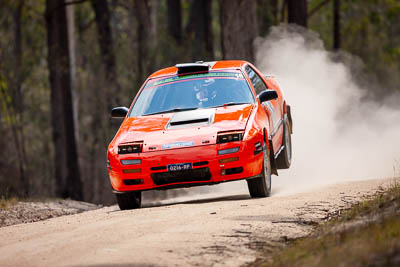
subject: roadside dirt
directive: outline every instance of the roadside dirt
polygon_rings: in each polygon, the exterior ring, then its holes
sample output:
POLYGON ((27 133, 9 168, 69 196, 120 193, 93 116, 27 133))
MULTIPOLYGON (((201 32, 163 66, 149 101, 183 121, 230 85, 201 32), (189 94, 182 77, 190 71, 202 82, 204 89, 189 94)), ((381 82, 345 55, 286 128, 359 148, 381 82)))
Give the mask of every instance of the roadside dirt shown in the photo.
POLYGON ((148 203, 143 209, 128 211, 119 211, 116 206, 108 207, 73 215, 60 217, 33 223, 16 225, 0 228, 0 266, 107 266, 111 265, 132 266, 240 266, 251 262, 260 257, 259 250, 282 246, 286 241, 308 235, 313 230, 313 226, 325 220, 363 198, 370 196, 386 187, 392 180, 381 179, 341 184, 318 189, 312 192, 283 196, 274 196, 262 199, 250 199, 247 194, 229 195, 221 193, 220 197, 202 196, 192 196, 190 200, 177 199, 158 204, 148 203))
POLYGON ((14 205, 5 208, 0 210, 0 227, 8 226, 17 224, 34 222, 65 215, 69 215, 83 212, 100 208, 101 206, 96 205, 88 203, 71 200, 47 200, 42 202, 37 201, 33 202, 19 202, 14 205))

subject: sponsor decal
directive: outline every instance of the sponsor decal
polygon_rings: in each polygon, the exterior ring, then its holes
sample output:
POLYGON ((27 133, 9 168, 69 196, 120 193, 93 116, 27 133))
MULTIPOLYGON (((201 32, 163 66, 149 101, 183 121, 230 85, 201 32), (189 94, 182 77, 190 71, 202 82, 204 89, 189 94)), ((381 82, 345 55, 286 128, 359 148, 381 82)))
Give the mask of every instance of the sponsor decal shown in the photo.
POLYGON ((167 149, 178 148, 185 147, 194 146, 194 141, 189 141, 191 142, 177 142, 168 144, 164 144, 162 145, 162 149, 167 149))
POLYGON ((274 108, 272 104, 268 101, 268 102, 265 103, 265 105, 271 113, 274 112, 274 108))
POLYGON ((225 78, 223 77, 229 78, 242 79, 244 78, 242 74, 241 73, 231 72, 210 72, 208 73, 203 73, 188 75, 180 76, 176 76, 164 79, 157 80, 153 82, 150 81, 146 86, 145 88, 147 88, 157 86, 168 83, 179 81, 194 79, 199 78, 216 78, 220 77, 225 78))

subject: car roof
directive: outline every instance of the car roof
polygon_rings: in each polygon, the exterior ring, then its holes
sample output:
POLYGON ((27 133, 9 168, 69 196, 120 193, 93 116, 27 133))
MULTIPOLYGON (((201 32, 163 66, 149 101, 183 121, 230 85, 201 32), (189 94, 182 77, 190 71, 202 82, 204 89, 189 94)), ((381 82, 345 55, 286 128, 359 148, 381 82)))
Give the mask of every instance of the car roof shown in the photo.
MULTIPOLYGON (((210 65, 210 69, 208 70, 218 70, 225 69, 223 70, 232 69, 238 69, 242 67, 244 65, 248 63, 247 61, 239 60, 221 60, 223 61, 202 62, 195 62, 197 63, 201 63, 210 65)), ((164 76, 168 76, 177 74, 178 68, 175 66, 174 66, 162 69, 155 72, 149 76, 149 79, 162 77, 164 76)))

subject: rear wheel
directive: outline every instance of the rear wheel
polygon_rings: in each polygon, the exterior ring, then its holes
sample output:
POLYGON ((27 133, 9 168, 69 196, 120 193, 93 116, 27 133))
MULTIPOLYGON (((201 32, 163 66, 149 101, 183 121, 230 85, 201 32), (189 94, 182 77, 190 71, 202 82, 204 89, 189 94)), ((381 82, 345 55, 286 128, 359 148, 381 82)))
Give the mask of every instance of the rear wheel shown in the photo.
POLYGON ((283 144, 284 148, 281 152, 276 160, 277 168, 280 169, 287 169, 290 167, 291 163, 292 151, 291 138, 289 120, 286 120, 284 126, 284 133, 282 146, 283 144))
POLYGON ((267 197, 270 195, 271 189, 271 165, 269 156, 269 152, 266 146, 264 146, 263 157, 263 163, 261 176, 259 177, 247 180, 249 192, 252 198, 260 197, 267 197))
POLYGON ((126 210, 140 208, 141 204, 141 191, 135 191, 131 192, 121 193, 116 194, 118 204, 120 209, 122 210, 126 210))

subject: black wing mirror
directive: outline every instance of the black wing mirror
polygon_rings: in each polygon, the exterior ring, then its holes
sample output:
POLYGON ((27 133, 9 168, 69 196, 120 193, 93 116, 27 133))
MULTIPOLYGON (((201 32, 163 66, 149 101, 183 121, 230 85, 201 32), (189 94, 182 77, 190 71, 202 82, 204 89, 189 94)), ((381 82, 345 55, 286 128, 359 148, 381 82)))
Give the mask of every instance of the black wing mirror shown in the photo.
POLYGON ((129 110, 128 108, 124 107, 117 107, 112 109, 111 114, 112 118, 125 118, 129 110))
POLYGON ((262 91, 258 96, 258 100, 259 98, 260 103, 271 100, 279 98, 278 97, 278 95, 276 91, 272 90, 264 90, 266 91, 262 91))

